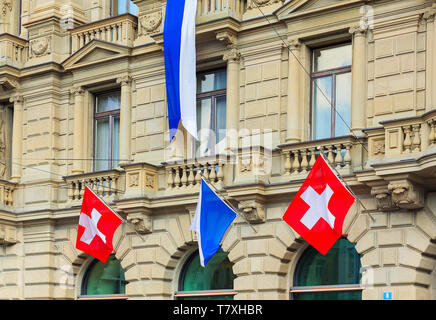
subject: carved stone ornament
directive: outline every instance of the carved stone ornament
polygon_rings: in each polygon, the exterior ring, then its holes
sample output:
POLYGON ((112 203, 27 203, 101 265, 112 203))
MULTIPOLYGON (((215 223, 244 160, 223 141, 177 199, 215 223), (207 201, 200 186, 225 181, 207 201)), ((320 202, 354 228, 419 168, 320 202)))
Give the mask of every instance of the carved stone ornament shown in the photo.
POLYGON ((418 209, 424 207, 424 191, 419 187, 406 180, 399 182, 393 182, 389 184, 388 188, 392 195, 392 200, 394 204, 400 208, 409 209, 418 209))
POLYGON ((1 225, 0 226, 0 245, 12 245, 16 243, 17 243, 16 230, 16 228, 11 226, 1 225))
POLYGON ((381 187, 376 187, 372 188, 371 193, 375 198, 377 209, 385 211, 388 211, 398 209, 398 207, 393 203, 391 194, 387 186, 383 186, 381 187))
POLYGON ((36 57, 40 57, 51 53, 51 47, 50 42, 51 44, 51 38, 49 37, 45 37, 37 39, 31 41, 30 44, 30 52, 31 50, 30 57, 32 58, 36 57))
POLYGON ((258 7, 265 6, 276 3, 281 2, 283 1, 281 0, 251 0, 249 6, 249 8, 254 8, 258 7))
POLYGON ((127 220, 133 225, 135 229, 138 233, 143 234, 152 232, 152 221, 151 216, 146 214, 142 212, 138 212, 138 213, 127 214, 127 220))
POLYGON ((162 19, 163 19, 161 11, 157 11, 143 16, 139 18, 140 25, 141 27, 139 33, 139 35, 147 35, 156 32, 162 23, 162 19))
POLYGON ((2 0, 1 3, 1 11, 3 15, 3 16, 7 16, 6 15, 8 11, 8 8, 10 13, 12 10, 12 5, 11 0, 2 0))
POLYGON ((251 223, 261 223, 265 222, 265 217, 266 217, 264 205, 254 200, 249 200, 247 201, 241 201, 238 206, 238 207, 243 213, 247 220, 251 223))

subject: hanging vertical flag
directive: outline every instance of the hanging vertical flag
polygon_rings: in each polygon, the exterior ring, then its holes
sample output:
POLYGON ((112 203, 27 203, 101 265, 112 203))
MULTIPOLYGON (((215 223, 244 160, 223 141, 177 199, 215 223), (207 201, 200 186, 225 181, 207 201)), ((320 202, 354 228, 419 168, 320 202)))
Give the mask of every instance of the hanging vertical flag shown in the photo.
POLYGON ((336 175, 320 153, 312 169, 282 218, 304 239, 322 254, 325 255, 335 243, 342 235, 343 222, 348 211, 356 199, 336 175))
POLYGON ((191 135, 197 139, 196 97, 196 57, 195 34, 195 22, 197 6, 197 0, 167 0, 164 27, 164 51, 168 115, 170 134, 170 141, 172 141, 176 133, 180 120, 181 120, 184 127, 191 135))
POLYGON ((113 236, 116 230, 123 221, 120 217, 97 196, 89 188, 85 186, 84 196, 83 197, 78 229, 76 244, 76 248, 93 256, 104 263, 105 263, 110 254, 114 251, 113 246, 113 236))
POLYGON ((198 202, 196 210, 190 230, 195 231, 197 235, 200 259, 201 265, 204 267, 215 254, 219 248, 225 233, 238 214, 223 201, 208 185, 202 178, 198 202))

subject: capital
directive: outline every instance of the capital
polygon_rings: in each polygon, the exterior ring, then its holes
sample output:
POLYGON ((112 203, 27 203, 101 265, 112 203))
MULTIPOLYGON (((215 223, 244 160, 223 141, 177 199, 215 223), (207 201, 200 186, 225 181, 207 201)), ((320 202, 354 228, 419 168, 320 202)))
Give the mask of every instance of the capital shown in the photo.
POLYGON ((132 78, 130 76, 126 75, 124 76, 120 76, 122 77, 117 78, 116 82, 122 86, 126 86, 131 84, 132 80, 132 78))
POLYGON ((357 26, 353 26, 349 28, 349 33, 356 37, 361 36, 363 37, 367 35, 366 34, 368 30, 368 26, 366 25, 359 25, 357 26))
POLYGON ((301 46, 301 41, 300 43, 299 39, 292 39, 288 41, 290 51, 291 50, 299 50, 301 46))
POLYGON ((22 95, 16 94, 18 95, 11 96, 9 100, 10 102, 15 104, 19 103, 23 103, 24 101, 24 97, 22 95))
POLYGON ((223 56, 223 60, 230 62, 239 62, 241 55, 239 51, 235 48, 231 48, 225 52, 223 56))
POLYGON ((75 96, 79 95, 83 95, 85 93, 85 89, 84 88, 80 86, 75 86, 77 87, 73 87, 70 89, 70 93, 75 96))
POLYGON ((434 21, 434 20, 436 16, 436 5, 434 4, 433 6, 427 9, 424 13, 422 17, 423 19, 429 22, 434 21))
POLYGON ((216 39, 223 42, 227 46, 232 45, 236 45, 237 43, 237 34, 234 32, 227 30, 219 32, 216 35, 216 39))

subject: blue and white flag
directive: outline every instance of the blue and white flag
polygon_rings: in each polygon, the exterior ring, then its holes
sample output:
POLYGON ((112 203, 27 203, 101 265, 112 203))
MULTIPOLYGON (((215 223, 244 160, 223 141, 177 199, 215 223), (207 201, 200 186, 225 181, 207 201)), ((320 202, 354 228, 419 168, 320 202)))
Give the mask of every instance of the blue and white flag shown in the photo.
POLYGON ((196 95, 196 56, 195 33, 195 22, 197 6, 197 0, 167 0, 165 17, 164 32, 164 50, 166 82, 170 139, 172 141, 177 131, 180 119, 184 127, 193 137, 197 139, 196 95))
POLYGON ((201 186, 196 210, 190 230, 195 231, 197 235, 200 259, 200 263, 204 267, 215 254, 219 248, 225 233, 237 215, 234 210, 227 205, 208 185, 202 178, 201 182, 201 186))

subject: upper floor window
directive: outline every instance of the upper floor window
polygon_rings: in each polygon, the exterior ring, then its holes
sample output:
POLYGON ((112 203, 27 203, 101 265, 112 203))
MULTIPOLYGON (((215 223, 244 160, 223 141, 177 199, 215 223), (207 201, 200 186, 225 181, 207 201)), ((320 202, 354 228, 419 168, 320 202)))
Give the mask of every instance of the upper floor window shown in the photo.
POLYGON ((119 92, 114 92, 99 94, 95 96, 94 130, 94 171, 101 171, 114 169, 118 165, 119 159, 120 135, 120 105, 121 93, 119 92))
POLYGON ((311 133, 312 139, 321 139, 347 135, 348 134, 351 120, 351 76, 352 48, 351 44, 332 46, 313 50, 312 68, 311 77, 311 133))
POLYGON ((119 261, 115 257, 115 256, 111 254, 105 264, 95 258, 88 268, 83 279, 81 287, 81 299, 85 296, 109 296, 113 298, 125 298, 125 286, 127 282, 125 281, 124 272, 119 261))
POLYGON ((175 295, 177 299, 210 299, 231 300, 236 293, 233 289, 233 282, 235 277, 232 271, 232 263, 227 259, 228 254, 221 250, 219 250, 206 265, 203 269, 200 263, 200 258, 198 252, 191 255, 184 266, 181 273, 179 283, 179 290, 175 295))
POLYGON ((360 300, 362 295, 362 288, 360 285, 360 257, 354 247, 354 245, 344 238, 340 238, 325 256, 312 247, 307 248, 298 262, 294 276, 294 286, 291 290, 292 298, 298 300, 360 300))
POLYGON ((210 72, 197 74, 197 118, 198 140, 195 145, 195 157, 201 157, 215 155, 221 151, 221 148, 225 142, 226 116, 226 70, 219 70, 210 72))
POLYGON ((133 15, 138 15, 138 9, 137 5, 132 2, 134 1, 128 0, 112 0, 112 16, 115 16, 127 13, 129 13, 133 15))

